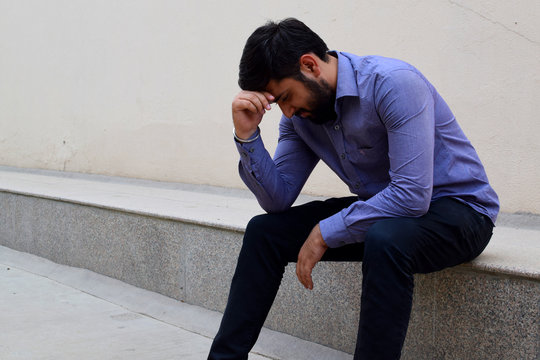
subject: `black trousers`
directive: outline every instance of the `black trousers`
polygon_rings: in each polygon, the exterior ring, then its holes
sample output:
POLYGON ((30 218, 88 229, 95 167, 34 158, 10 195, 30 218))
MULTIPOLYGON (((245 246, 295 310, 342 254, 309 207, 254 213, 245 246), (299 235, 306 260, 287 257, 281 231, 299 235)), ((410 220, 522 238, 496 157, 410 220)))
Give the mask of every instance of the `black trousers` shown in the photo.
MULTIPOLYGON (((429 273, 472 260, 482 252, 492 235, 493 224, 489 218, 477 212, 470 207, 452 198, 443 198, 432 202, 429 210, 424 216, 417 218, 392 218, 376 222, 369 229, 364 242, 327 250, 322 261, 362 261, 362 286, 360 320, 354 359, 399 359, 408 326, 411 309, 415 273, 429 273)), ((286 265, 297 260, 298 252, 312 229, 319 221, 332 215, 356 201, 356 196, 315 202, 292 208, 282 213, 260 215, 253 218, 247 227, 221 325, 212 345, 208 359, 216 360, 235 359, 247 359, 249 352, 255 343, 277 293, 286 265)))

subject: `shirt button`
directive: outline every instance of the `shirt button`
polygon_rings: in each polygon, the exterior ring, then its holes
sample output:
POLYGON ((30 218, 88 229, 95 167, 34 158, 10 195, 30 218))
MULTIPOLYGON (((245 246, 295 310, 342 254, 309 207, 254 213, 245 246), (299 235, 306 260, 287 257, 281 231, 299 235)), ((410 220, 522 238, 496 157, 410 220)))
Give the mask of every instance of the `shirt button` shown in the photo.
POLYGON ((341 155, 341 159, 345 159, 346 157, 345 153, 342 153, 341 155))
POLYGON ((250 148, 249 151, 251 153, 255 152, 254 151, 254 148, 250 148))
POLYGON ((247 155, 247 153, 246 152, 242 152, 242 154, 245 158, 247 155))
POLYGON ((336 131, 340 129, 340 125, 338 124, 334 126, 334 128, 336 131))
POLYGON ((354 186, 357 190, 360 186, 360 184, 359 183, 355 183, 354 186))

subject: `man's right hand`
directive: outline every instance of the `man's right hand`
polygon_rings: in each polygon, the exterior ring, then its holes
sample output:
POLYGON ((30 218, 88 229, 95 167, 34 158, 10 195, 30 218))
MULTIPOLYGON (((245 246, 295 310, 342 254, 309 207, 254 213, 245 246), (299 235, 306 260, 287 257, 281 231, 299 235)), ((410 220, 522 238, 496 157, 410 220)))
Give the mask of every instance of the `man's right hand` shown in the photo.
POLYGON ((262 120, 262 118, 266 111, 271 109, 270 103, 275 99, 269 92, 241 91, 234 99, 232 103, 232 115, 236 136, 242 139, 247 139, 253 135, 256 131, 258 126, 262 120))

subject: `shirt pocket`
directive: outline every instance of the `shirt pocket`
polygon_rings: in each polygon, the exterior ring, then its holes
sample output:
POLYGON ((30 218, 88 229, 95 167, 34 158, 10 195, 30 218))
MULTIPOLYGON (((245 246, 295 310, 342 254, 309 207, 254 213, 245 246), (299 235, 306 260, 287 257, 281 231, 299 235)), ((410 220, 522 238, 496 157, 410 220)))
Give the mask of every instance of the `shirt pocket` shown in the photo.
POLYGON ((360 169, 364 171, 377 169, 382 170, 388 170, 388 160, 386 154, 388 150, 381 149, 375 146, 363 145, 354 148, 349 154, 352 163, 360 169))

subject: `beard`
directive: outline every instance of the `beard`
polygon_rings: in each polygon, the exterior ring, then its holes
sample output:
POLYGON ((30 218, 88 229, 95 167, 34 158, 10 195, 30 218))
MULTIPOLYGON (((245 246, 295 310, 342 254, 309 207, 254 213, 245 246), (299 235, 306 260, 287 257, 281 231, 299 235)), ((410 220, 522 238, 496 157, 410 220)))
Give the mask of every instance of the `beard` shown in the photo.
POLYGON ((319 125, 334 121, 338 118, 335 109, 336 93, 324 79, 322 79, 318 82, 303 76, 301 80, 310 93, 311 99, 308 105, 310 109, 300 109, 296 114, 309 113, 305 118, 314 123, 319 125))

